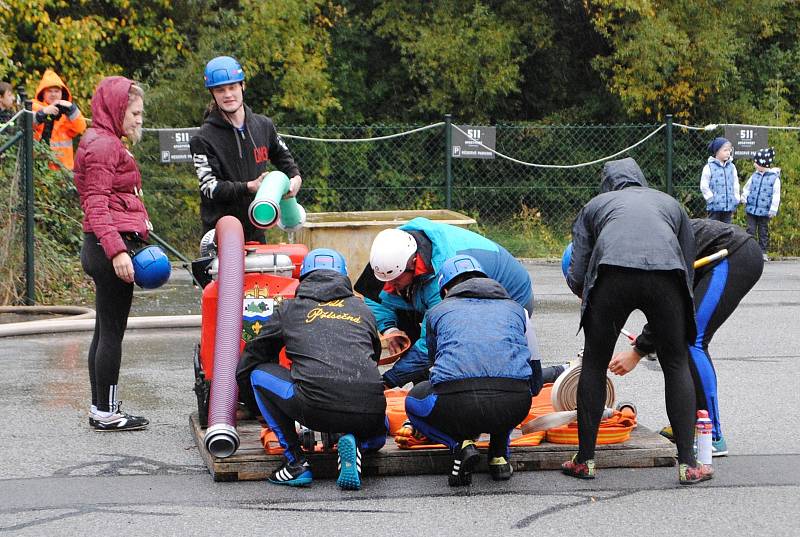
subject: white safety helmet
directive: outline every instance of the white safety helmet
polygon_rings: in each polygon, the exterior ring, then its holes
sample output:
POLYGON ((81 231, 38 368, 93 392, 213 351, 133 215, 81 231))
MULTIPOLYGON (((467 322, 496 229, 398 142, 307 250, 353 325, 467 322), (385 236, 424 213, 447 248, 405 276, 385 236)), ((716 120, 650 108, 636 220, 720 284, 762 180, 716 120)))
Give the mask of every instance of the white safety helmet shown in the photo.
POLYGON ((406 269, 407 264, 412 255, 417 251, 417 244, 412 235, 405 231, 398 229, 386 229, 377 234, 373 242, 370 253, 370 263, 377 279, 385 282, 393 280, 400 276, 406 269))

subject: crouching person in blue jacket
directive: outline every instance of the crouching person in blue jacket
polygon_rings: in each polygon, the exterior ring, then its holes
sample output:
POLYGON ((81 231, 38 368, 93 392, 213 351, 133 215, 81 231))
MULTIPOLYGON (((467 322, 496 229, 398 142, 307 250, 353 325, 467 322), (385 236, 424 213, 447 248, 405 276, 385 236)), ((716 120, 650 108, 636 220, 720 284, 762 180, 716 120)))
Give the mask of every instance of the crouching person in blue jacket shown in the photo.
POLYGON ((514 470, 509 462, 509 443, 511 431, 529 414, 532 396, 530 354, 525 334, 527 318, 524 308, 515 302, 498 282, 487 277, 479 262, 469 255, 459 255, 449 259, 443 264, 438 280, 443 300, 428 312, 426 333, 428 352, 432 363, 429 380, 416 384, 406 398, 406 412, 414 427, 430 438, 448 446, 452 453, 453 465, 448 481, 450 486, 471 485, 472 472, 481 457, 474 440, 483 432, 490 433, 489 472, 493 480, 509 480, 514 470))
POLYGON ((354 296, 343 257, 336 250, 316 249, 308 253, 303 262, 295 299, 284 301, 263 326, 258 336, 246 344, 237 371, 240 395, 251 410, 259 410, 284 450, 285 462, 268 477, 271 483, 291 486, 308 485, 312 480, 311 468, 303 452, 295 426, 295 420, 315 431, 345 434, 337 441, 340 472, 337 483, 342 489, 356 490, 361 488, 361 450, 378 450, 384 445, 387 433, 386 404, 381 377, 377 367, 381 346, 374 317, 362 300, 354 296), (282 346, 292 361, 291 369, 286 369, 277 362, 282 346))

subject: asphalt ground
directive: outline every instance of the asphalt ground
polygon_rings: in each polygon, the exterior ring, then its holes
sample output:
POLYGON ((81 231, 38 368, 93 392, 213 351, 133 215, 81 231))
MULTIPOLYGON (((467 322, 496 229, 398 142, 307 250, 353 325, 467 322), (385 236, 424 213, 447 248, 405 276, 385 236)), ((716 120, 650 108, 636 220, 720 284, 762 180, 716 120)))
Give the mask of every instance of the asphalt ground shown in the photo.
MULTIPOLYGON (((800 306, 800 260, 768 262, 761 280, 711 342, 711 353, 718 373, 723 425, 731 456, 714 460, 716 475, 712 481, 691 487, 678 486, 676 468, 600 469, 595 481, 579 481, 554 471, 518 472, 508 483, 497 483, 478 473, 469 489, 449 489, 444 475, 366 478, 361 492, 341 492, 332 480, 316 480, 310 488, 296 490, 260 482, 214 483, 200 458, 189 429, 188 416, 195 408, 191 355, 200 330, 137 330, 126 334, 120 388, 123 409, 148 416, 152 423, 146 431, 102 434, 88 428, 89 385, 85 368, 91 333, 59 334, 0 339, 0 535, 210 535, 363 535, 481 534, 643 536, 706 533, 710 535, 800 535, 800 448, 798 442, 800 399, 797 376, 800 306)), ((568 291, 556 263, 527 262, 537 299, 536 326, 546 364, 572 359, 582 347, 582 334, 577 334, 579 303, 568 291)), ((625 378, 614 377, 618 398, 635 402, 641 424, 655 430, 666 424, 662 376, 656 362, 644 362, 625 378)), ((189 287, 188 278, 179 272, 167 288, 135 295, 134 314, 184 314, 199 312, 199 295, 189 287)), ((637 333, 644 321, 637 313, 628 321, 627 328, 637 333)), ((621 337, 617 348, 628 345, 621 337)))

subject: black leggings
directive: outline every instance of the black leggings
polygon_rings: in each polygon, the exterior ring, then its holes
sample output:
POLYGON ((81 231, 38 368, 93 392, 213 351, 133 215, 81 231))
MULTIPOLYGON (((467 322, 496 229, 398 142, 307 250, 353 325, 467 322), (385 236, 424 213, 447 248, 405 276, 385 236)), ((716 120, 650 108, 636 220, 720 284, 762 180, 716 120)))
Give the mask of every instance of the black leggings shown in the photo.
MULTIPOLYGON (((315 431, 331 433, 349 433, 356 437, 359 447, 363 451, 380 449, 385 443, 388 430, 388 424, 385 413, 348 412, 312 407, 298 390, 289 370, 278 364, 272 363, 262 363, 252 372, 250 378, 256 401, 265 421, 276 435, 287 459, 292 464, 303 458, 298 435, 295 429, 295 421, 315 431)), ((335 408, 335 402, 331 402, 331 408, 335 408)))
MULTIPOLYGON (((83 269, 95 281, 96 293, 95 306, 96 312, 95 329, 88 356, 88 366, 92 397, 92 403, 100 411, 112 411, 117 401, 117 388, 121 359, 121 346, 132 301, 133 285, 125 282, 117 277, 111 261, 106 256, 95 235, 91 233, 86 233, 81 251, 81 262, 83 269)), ((125 241, 130 251, 139 246, 136 241, 125 241)))
POLYGON ((583 328, 585 336, 585 345, 578 391, 579 450, 577 460, 582 463, 594 457, 596 440, 606 397, 606 373, 619 334, 631 312, 638 309, 644 313, 652 330, 657 354, 665 379, 665 391, 667 414, 674 433, 680 463, 696 464, 692 446, 695 415, 695 392, 689 367, 687 327, 691 321, 692 306, 685 285, 683 273, 679 271, 648 271, 601 265, 597 280, 590 294, 588 306, 583 316, 583 328))
MULTIPOLYGON (((430 438, 447 445, 451 452, 456 453, 464 440, 477 438, 482 432, 490 433, 489 457, 508 457, 510 435, 512 431, 529 413, 531 404, 531 395, 527 381, 508 380, 506 390, 496 385, 503 381, 494 378, 495 388, 482 387, 484 379, 474 379, 473 388, 455 392, 437 393, 437 387, 431 385, 428 380, 415 385, 406 398, 406 412, 414 427, 430 438)), ((447 386, 447 382, 440 386, 447 386)))

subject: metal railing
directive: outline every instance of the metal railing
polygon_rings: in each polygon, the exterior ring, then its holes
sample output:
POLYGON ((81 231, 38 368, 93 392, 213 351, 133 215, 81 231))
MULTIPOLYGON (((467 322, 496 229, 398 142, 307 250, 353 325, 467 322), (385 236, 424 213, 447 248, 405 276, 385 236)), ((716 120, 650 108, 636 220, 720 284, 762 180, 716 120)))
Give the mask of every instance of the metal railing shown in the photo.
POLYGON ((9 123, 0 126, 0 136, 7 134, 8 138, 4 140, 0 137, 0 157, 16 147, 18 154, 20 175, 19 183, 23 193, 23 210, 25 214, 24 236, 25 250, 25 296, 24 301, 26 305, 33 305, 35 301, 34 223, 34 213, 33 144, 33 124, 32 101, 28 99, 24 89, 19 89, 20 100, 24 103, 23 109, 19 111, 9 123))

